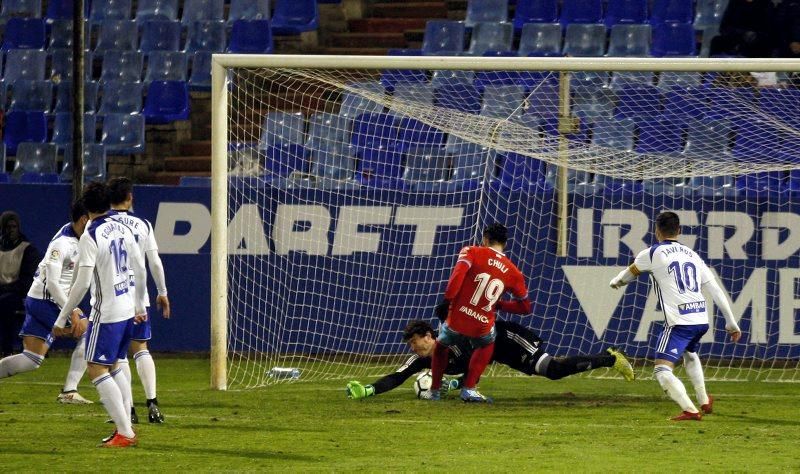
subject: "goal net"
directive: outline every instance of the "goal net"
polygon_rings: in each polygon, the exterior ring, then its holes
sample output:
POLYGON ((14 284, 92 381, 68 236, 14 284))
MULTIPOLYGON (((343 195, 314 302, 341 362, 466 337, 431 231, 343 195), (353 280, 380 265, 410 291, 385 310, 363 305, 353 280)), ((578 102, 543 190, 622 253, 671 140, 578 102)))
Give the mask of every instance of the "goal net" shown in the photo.
POLYGON ((371 378, 394 370, 411 354, 401 339, 403 326, 417 318, 438 326, 431 309, 440 299, 460 247, 477 243, 486 224, 499 221, 510 229, 507 252, 526 277, 533 306, 531 316, 497 315, 524 324, 540 335, 549 354, 556 356, 596 353, 617 345, 634 359, 640 376, 650 376, 655 342, 665 322, 657 296, 644 276, 621 291, 609 289, 608 282, 642 250, 655 243, 651 221, 662 210, 675 210, 682 220, 682 242, 701 254, 729 296, 744 336, 738 345, 727 341, 722 314, 708 297, 711 328, 699 345, 706 376, 713 379, 798 381, 800 351, 800 260, 800 207, 797 203, 800 175, 800 94, 780 71, 800 70, 792 61, 503 58, 215 56, 213 213, 213 316, 214 385, 219 388, 257 387, 294 378, 278 368, 298 368, 301 380, 371 378), (779 85, 763 85, 772 75, 779 85))

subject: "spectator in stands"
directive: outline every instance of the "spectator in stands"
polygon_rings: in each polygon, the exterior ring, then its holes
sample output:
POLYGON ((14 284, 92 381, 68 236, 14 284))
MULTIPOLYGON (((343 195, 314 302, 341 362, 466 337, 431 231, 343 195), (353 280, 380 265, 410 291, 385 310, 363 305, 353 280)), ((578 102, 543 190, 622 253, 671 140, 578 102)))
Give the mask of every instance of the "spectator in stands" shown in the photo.
POLYGON ((710 55, 735 55, 754 58, 759 57, 771 57, 774 43, 772 32, 774 25, 774 8, 771 0, 730 0, 721 20, 720 29, 720 34, 711 41, 710 55))
POLYGON ((18 333, 24 318, 24 307, 23 303, 40 259, 39 253, 36 249, 21 232, 21 222, 19 217, 13 210, 0 213, 0 355, 11 355, 14 351, 14 344, 18 337, 18 333))
POLYGON ((785 0, 776 8, 776 25, 774 29, 777 35, 777 55, 780 57, 795 58, 800 58, 800 0, 785 0))

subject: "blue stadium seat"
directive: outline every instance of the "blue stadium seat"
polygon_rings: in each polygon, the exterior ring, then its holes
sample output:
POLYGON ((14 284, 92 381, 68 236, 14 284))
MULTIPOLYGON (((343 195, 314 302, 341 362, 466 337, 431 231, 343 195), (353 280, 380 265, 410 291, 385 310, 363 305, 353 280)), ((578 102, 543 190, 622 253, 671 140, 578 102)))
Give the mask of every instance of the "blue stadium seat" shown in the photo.
POLYGON ((232 53, 255 54, 271 54, 274 50, 274 45, 270 21, 266 19, 258 19, 254 20, 238 20, 233 23, 229 47, 228 51, 232 53))
POLYGON ((144 82, 148 84, 154 81, 187 81, 188 58, 187 53, 176 51, 153 51, 148 55, 147 66, 144 82))
POLYGON ((682 87, 677 86, 665 92, 663 115, 678 118, 693 118, 695 119, 704 118, 712 115, 706 90, 700 86, 682 87))
POLYGON ((164 124, 173 122, 179 120, 188 120, 190 109, 190 105, 188 85, 186 81, 176 80, 170 80, 164 81, 158 80, 150 83, 148 87, 143 113, 148 124, 164 124))
POLYGON ((603 0, 563 0, 561 8, 560 22, 564 25, 568 25, 572 23, 599 23, 603 21, 603 0))
MULTIPOLYGON (((55 174, 57 171, 57 148, 55 144, 38 142, 21 142, 18 146, 14 169, 11 176, 18 180, 21 178, 23 174, 28 173, 32 175, 28 182, 37 182, 35 175, 46 174, 55 174)), ((48 179, 43 177, 39 179, 48 179)))
POLYGON ((316 30, 318 27, 319 15, 316 0, 275 0, 275 4, 273 14, 271 21, 272 32, 277 35, 296 35, 304 32, 316 30))
MULTIPOLYGON (((73 110, 73 86, 71 81, 62 81, 57 84, 55 88, 55 105, 53 111, 54 113, 65 112, 69 112, 73 110)), ((99 85, 97 81, 86 81, 84 84, 84 112, 93 112, 96 110, 99 85)))
MULTIPOLYGON (((105 148, 102 144, 94 143, 85 143, 83 153, 83 172, 84 182, 99 181, 105 181, 107 164, 105 148)), ((64 150, 64 166, 58 180, 62 182, 73 182, 72 147, 68 145, 64 150)))
POLYGON ((5 51, 13 49, 43 49, 46 43, 45 24, 44 20, 39 18, 10 18, 6 25, 1 49, 5 51))
POLYGON ((356 157, 360 158, 356 178, 362 185, 381 187, 397 187, 402 171, 401 165, 403 156, 398 149, 398 123, 394 116, 387 114, 365 114, 356 118, 354 122, 351 137, 351 144, 353 145, 356 157))
POLYGON ((532 113, 544 117, 549 117, 558 115, 559 109, 559 86, 555 82, 549 81, 544 81, 536 87, 530 90, 526 98, 528 104, 527 113, 532 113))
POLYGON ((702 77, 700 73, 696 72, 680 72, 664 71, 659 74, 658 87, 663 90, 669 90, 676 86, 681 87, 689 87, 700 86, 702 83, 702 77))
POLYGON ((329 146, 317 149, 310 150, 310 158, 312 162, 312 167, 311 172, 322 179, 320 187, 325 188, 331 188, 336 187, 337 181, 352 180, 355 169, 355 160, 347 151, 350 147, 332 146, 329 146))
POLYGON ((562 28, 560 24, 554 23, 529 23, 522 26, 518 54, 520 56, 561 56, 562 46, 562 28))
POLYGON ((612 118, 597 117, 594 122, 593 134, 591 143, 596 146, 629 152, 633 150, 634 140, 635 123, 633 119, 627 118, 619 120, 612 118))
POLYGON ((136 21, 141 23, 151 20, 164 20, 173 21, 177 19, 178 11, 178 0, 138 0, 135 17, 136 21))
MULTIPOLYGON (((347 117, 351 120, 359 115, 367 113, 379 113, 383 111, 384 107, 381 103, 374 101, 367 97, 356 92, 345 91, 342 95, 341 105, 340 106, 339 115, 347 117)), ((374 96, 383 97, 384 93, 384 87, 378 82, 371 82, 367 83, 352 83, 347 86, 374 96)))
POLYGON ((572 74, 572 79, 574 86, 583 87, 583 86, 594 87, 607 87, 610 81, 611 75, 608 71, 577 71, 572 74))
POLYGON ((611 27, 610 40, 607 56, 649 56, 650 52, 651 34, 651 29, 649 25, 639 24, 618 24, 611 27))
POLYGON ((703 89, 709 103, 709 110, 708 115, 714 118, 725 118, 729 119, 744 118, 748 118, 758 111, 757 104, 755 100, 755 89, 747 87, 735 88, 713 87, 708 87, 703 89))
POLYGON ((286 177, 293 171, 307 172, 305 142, 305 120, 302 114, 298 113, 278 112, 270 112, 265 116, 262 126, 262 130, 259 147, 265 150, 266 156, 265 168, 275 175, 286 177))
POLYGON ((58 174, 54 173, 45 173, 25 172, 27 173, 22 173, 19 179, 19 184, 54 184, 58 183, 58 174))
POLYGON ((776 171, 772 172, 761 172, 743 175, 736 178, 735 184, 739 195, 746 196, 758 196, 766 194, 774 194, 781 193, 787 190, 787 185, 785 181, 785 176, 783 171, 776 171))
POLYGON ((570 56, 586 57, 601 56, 605 55, 606 33, 606 29, 604 25, 600 24, 581 24, 575 23, 567 26, 564 44, 564 54, 570 56))
MULTIPOLYGON (((480 145, 455 138, 452 134, 448 139, 446 150, 450 157, 451 155, 453 171, 449 182, 457 189, 461 189, 465 190, 478 188, 485 180, 487 172, 487 161, 489 158, 489 150, 480 145)), ((489 179, 494 178, 494 161, 489 167, 489 179)))
POLYGON ((725 10, 728 4, 728 0, 697 0, 696 11, 693 22, 695 28, 699 30, 704 30, 710 27, 718 27, 720 24, 725 10))
POLYGON ((481 110, 481 94, 477 88, 470 84, 463 84, 457 83, 455 84, 449 84, 439 87, 434 90, 434 105, 457 110, 465 113, 478 114, 481 110))
POLYGON ((700 196, 731 196, 736 194, 736 189, 732 176, 716 176, 712 177, 704 176, 702 177, 694 177, 689 180, 689 189, 694 193, 700 196))
POLYGON ((144 152, 145 142, 145 120, 143 114, 109 114, 104 117, 102 128, 102 137, 101 142, 105 147, 107 154, 116 155, 138 154, 144 152))
POLYGON ((465 32, 465 24, 462 22, 446 20, 429 20, 426 24, 422 48, 423 54, 430 55, 456 55, 464 52, 465 32))
POLYGON ((402 152, 407 152, 416 147, 430 148, 433 147, 444 147, 445 137, 444 132, 440 130, 413 118, 405 117, 400 120, 398 138, 398 149, 402 152))
POLYGON ((391 93, 394 92, 396 87, 400 85, 412 84, 417 85, 428 85, 427 71, 416 69, 388 69, 382 71, 381 78, 381 84, 385 87, 386 91, 391 93))
POLYGON ((652 85, 655 77, 654 73, 651 71, 614 71, 612 75, 611 81, 609 85, 611 89, 616 90, 632 85, 652 85))
POLYGON ((465 24, 467 28, 473 28, 477 23, 484 22, 506 22, 508 19, 508 0, 468 0, 467 5, 465 24))
POLYGON ((597 118, 611 118, 614 113, 616 98, 614 91, 607 88, 590 86, 588 87, 578 87, 573 89, 572 113, 586 121, 591 122, 597 118))
POLYGON ((800 90, 796 89, 770 88, 760 88, 760 93, 759 104, 761 111, 795 128, 800 128, 800 90))
POLYGON ((434 100, 434 89, 432 85, 427 83, 400 83, 395 86, 393 96, 395 100, 425 105, 426 106, 433 106, 434 100))
MULTIPOLYGON (((800 169, 792 169, 789 174, 787 188, 794 194, 800 192, 800 169)), ((5 168, 0 168, 1 169, 5 168)))
POLYGON ((142 83, 132 82, 108 81, 103 83, 99 109, 97 113, 104 116, 111 114, 139 114, 142 110, 142 83))
POLYGON ((47 54, 44 50, 22 49, 17 49, 6 52, 6 61, 4 78, 4 82, 8 83, 12 83, 19 79, 36 80, 44 80, 45 76, 45 67, 47 54))
POLYGON ((558 0, 518 0, 513 21, 514 26, 517 31, 523 30, 525 25, 531 23, 553 23, 558 21, 558 0))
POLYGON ((661 115, 661 95, 659 90, 653 86, 649 85, 627 85, 616 91, 617 101, 615 115, 621 118, 629 118, 643 117, 641 118, 655 117, 661 115))
POLYGON ((9 110, 32 110, 49 112, 51 107, 53 94, 51 81, 33 81, 20 79, 11 84, 11 101, 9 110))
POLYGON ((96 45, 94 49, 96 54, 101 55, 105 52, 111 50, 116 50, 135 51, 138 47, 139 35, 137 23, 132 20, 103 20, 99 25, 96 45))
POLYGON ((181 22, 188 27, 193 23, 199 21, 221 21, 224 17, 224 0, 184 0, 183 3, 181 22))
POLYGON ((509 23, 485 22, 480 22, 475 24, 473 29, 469 48, 467 52, 472 55, 480 56, 490 52, 504 52, 512 50, 512 46, 514 34, 513 24, 509 23))
MULTIPOLYGON (((72 19, 74 15, 74 0, 48 0, 45 16, 48 23, 54 20, 72 19)), ((84 2, 84 18, 89 14, 89 2, 84 2)))
POLYGON ((11 111, 5 115, 4 120, 5 124, 3 136, 3 140, 6 146, 6 150, 8 155, 12 156, 16 155, 17 147, 19 143, 26 142, 37 142, 44 143, 47 138, 47 123, 45 113, 40 111, 11 111))
POLYGON ((143 61, 143 53, 136 51, 109 51, 103 56, 100 82, 112 81, 137 82, 142 81, 143 61))
POLYGON ((525 92, 523 87, 516 85, 506 85, 502 86, 487 86, 483 95, 481 110, 480 115, 486 117, 504 119, 510 119, 520 117, 524 110, 523 105, 523 101, 525 97, 525 92))
POLYGON ((663 153, 674 154, 684 151, 684 146, 683 138, 685 126, 683 122, 676 121, 665 118, 646 119, 640 118, 637 121, 638 136, 635 151, 641 153, 663 153))
MULTIPOLYGON (((73 136, 73 118, 71 112, 56 113, 54 118, 52 136, 50 141, 63 149, 71 144, 73 136)), ((84 143, 94 143, 96 140, 96 115, 88 113, 84 115, 84 143)))
POLYGON ((310 150, 322 150, 334 147, 340 150, 347 148, 349 146, 350 130, 351 123, 347 117, 329 113, 320 112, 312 115, 309 119, 309 129, 305 147, 310 150))
POLYGON ((656 25, 653 31, 653 41, 651 53, 654 57, 677 56, 692 56, 696 55, 695 37, 694 28, 691 23, 665 23, 656 25))
POLYGON ((610 29, 613 25, 622 24, 643 24, 648 22, 647 8, 648 8, 647 0, 608 0, 608 3, 605 16, 605 23, 610 29))
POLYGON ((1 2, 0 13, 0 19, 4 20, 15 17, 28 18, 40 18, 42 10, 41 4, 41 0, 4 0, 1 2))
POLYGON ((187 24, 186 44, 184 50, 188 53, 193 53, 197 51, 225 52, 227 34, 225 21, 220 20, 213 20, 197 21, 187 24))
POLYGON ((608 195, 631 194, 639 193, 643 192, 643 186, 640 181, 616 179, 606 175, 596 174, 594 181, 594 188, 597 192, 601 192, 608 195))
MULTIPOLYGON (((516 188, 527 186, 544 186, 545 182, 546 166, 544 162, 534 158, 516 153, 505 153, 496 152, 496 159, 500 164, 500 180, 502 184, 509 187, 516 188)), ((490 153, 495 153, 493 149, 490 153)))
POLYGON ((704 159, 708 159, 712 158, 716 160, 725 159, 726 156, 730 155, 730 143, 732 128, 729 120, 697 120, 690 122, 688 129, 686 145, 684 149, 684 154, 694 157, 700 157, 704 159))
MULTIPOLYGON (((543 146, 538 148, 537 151, 543 149, 549 150, 553 146, 552 152, 556 152, 557 141, 556 137, 560 135, 559 126, 561 119, 557 116, 549 116, 541 117, 540 126, 542 131, 554 138, 552 139, 547 139, 543 146)), ((574 130, 565 135, 569 140, 570 147, 578 147, 589 143, 589 138, 590 124, 579 121, 574 126, 574 130)))
POLYGON ((230 25, 239 20, 268 20, 270 17, 270 4, 269 0, 230 0, 227 23, 230 25))
MULTIPOLYGON (((51 49, 47 51, 50 58, 50 73, 49 78, 54 81, 72 80, 73 70, 73 60, 72 51, 68 49, 51 49)), ((84 51, 84 76, 86 80, 91 80, 93 59, 92 53, 88 51, 84 51)))
POLYGON ((164 51, 177 51, 180 49, 181 31, 182 33, 181 23, 177 21, 151 20, 143 23, 139 50, 144 53, 161 50, 164 51))
POLYGON ((747 160, 762 159, 768 159, 775 160, 780 158, 779 144, 781 143, 779 131, 775 126, 775 123, 767 119, 755 117, 749 118, 738 118, 734 121, 736 134, 732 152, 735 157, 747 160))
POLYGON ((448 164, 449 159, 443 146, 415 146, 407 150, 405 164, 405 168, 402 178, 408 189, 412 191, 425 192, 429 192, 439 190, 439 186, 450 177, 450 168, 448 164))
POLYGON ((660 0, 653 3, 650 20, 653 25, 665 23, 676 23, 691 24, 694 16, 694 9, 693 0, 660 0))
MULTIPOLYGON (((73 22, 70 20, 54 20, 50 25, 50 33, 47 46, 49 52, 54 49, 71 49, 73 44, 73 22)), ((86 27, 86 32, 91 31, 86 27)))
POLYGON ((475 79, 475 75, 474 71, 460 70, 434 70, 431 77, 431 85, 435 88, 442 86, 454 84, 465 84, 472 85, 475 79))
POLYGON ((131 20, 132 4, 131 0, 93 0, 91 2, 89 18, 92 23, 96 23, 108 20, 131 20))
POLYGON ((670 177, 668 178, 662 178, 646 179, 642 181, 643 187, 645 192, 656 195, 668 195, 681 196, 689 194, 691 190, 685 178, 677 177, 670 177))
POLYGON ((188 83, 190 90, 205 91, 210 91, 211 87, 211 57, 212 53, 207 51, 197 51, 192 56, 191 71, 188 83))
POLYGON ((11 182, 9 174, 4 172, 0 172, 0 184, 7 184, 11 182))

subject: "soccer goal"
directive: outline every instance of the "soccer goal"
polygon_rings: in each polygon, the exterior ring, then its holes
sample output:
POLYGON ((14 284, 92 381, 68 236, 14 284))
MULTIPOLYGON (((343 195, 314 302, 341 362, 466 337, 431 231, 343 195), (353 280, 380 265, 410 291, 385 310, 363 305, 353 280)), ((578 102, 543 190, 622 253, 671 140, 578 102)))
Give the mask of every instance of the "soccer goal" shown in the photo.
POLYGON ((726 341, 723 316, 712 307, 712 327, 699 348, 708 379, 800 381, 800 256, 800 92, 789 81, 800 60, 588 58, 269 56, 213 55, 212 288, 212 386, 219 389, 259 387, 297 377, 280 367, 298 369, 301 380, 368 378, 395 368, 410 355, 400 338, 403 327, 413 318, 433 321, 432 308, 439 301, 460 247, 478 242, 483 226, 496 221, 510 227, 509 255, 527 277, 534 314, 515 318, 539 333, 553 356, 598 352, 611 345, 622 347, 636 362, 640 375, 650 376, 654 342, 663 320, 657 297, 644 277, 621 291, 610 290, 607 282, 641 250, 655 243, 650 221, 662 210, 676 210, 683 223, 682 241, 707 260, 728 294, 745 335, 738 345, 726 341))

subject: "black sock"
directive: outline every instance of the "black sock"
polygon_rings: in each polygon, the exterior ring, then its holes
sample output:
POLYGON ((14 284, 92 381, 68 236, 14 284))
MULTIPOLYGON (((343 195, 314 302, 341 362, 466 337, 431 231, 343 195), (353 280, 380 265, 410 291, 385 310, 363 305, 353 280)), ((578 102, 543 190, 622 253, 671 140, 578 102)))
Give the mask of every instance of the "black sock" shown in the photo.
POLYGON ((154 404, 157 405, 158 405, 157 397, 152 399, 147 399, 146 403, 149 409, 149 407, 154 404))
POLYGON ((575 356, 559 358, 553 358, 549 363, 547 370, 546 377, 550 379, 555 380, 574 374, 594 369, 600 367, 610 367, 614 365, 615 359, 611 354, 598 354, 597 355, 581 356, 575 356))

